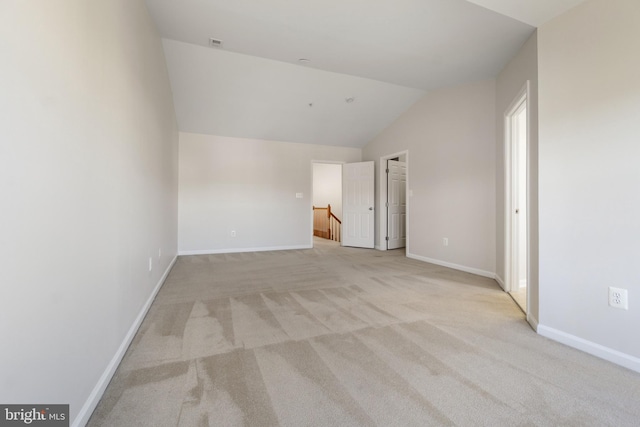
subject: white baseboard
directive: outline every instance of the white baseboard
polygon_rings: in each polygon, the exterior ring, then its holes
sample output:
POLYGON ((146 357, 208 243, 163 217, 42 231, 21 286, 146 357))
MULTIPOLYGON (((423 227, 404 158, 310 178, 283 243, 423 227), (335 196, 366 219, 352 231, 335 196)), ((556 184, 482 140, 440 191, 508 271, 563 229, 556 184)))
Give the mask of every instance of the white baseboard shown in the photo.
POLYGON ((311 245, 297 245, 293 246, 283 246, 265 247, 243 248, 233 248, 217 249, 195 250, 191 250, 179 251, 177 255, 209 255, 216 254, 239 253, 255 252, 272 251, 293 250, 302 249, 310 249, 314 247, 311 245))
POLYGON ((103 373, 85 403, 72 423, 72 427, 80 427, 85 426, 103 395, 130 344, 138 330, 150 307, 176 261, 178 256, 175 256, 158 282, 125 336, 120 346, 103 373))
POLYGON ((497 274, 496 275, 495 273, 494 278, 498 283, 501 287, 503 289, 505 289, 505 283, 503 279, 497 274))
POLYGON ((456 264, 425 257, 413 254, 408 253, 405 255, 409 258, 418 260, 434 264, 477 275, 493 279, 497 278, 495 273, 456 264))
POLYGON ((538 325, 537 330, 540 335, 569 346, 585 352, 592 355, 640 373, 640 359, 635 357, 584 339, 543 325, 538 325))

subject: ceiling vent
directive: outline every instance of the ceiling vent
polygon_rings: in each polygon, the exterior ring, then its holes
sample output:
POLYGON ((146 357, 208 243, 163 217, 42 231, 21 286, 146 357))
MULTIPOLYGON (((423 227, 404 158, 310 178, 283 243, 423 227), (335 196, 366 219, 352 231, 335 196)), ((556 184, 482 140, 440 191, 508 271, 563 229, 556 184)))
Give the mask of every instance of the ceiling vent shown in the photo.
POLYGON ((209 46, 212 47, 218 48, 222 48, 223 43, 222 40, 219 40, 214 38, 210 38, 209 41, 209 46))

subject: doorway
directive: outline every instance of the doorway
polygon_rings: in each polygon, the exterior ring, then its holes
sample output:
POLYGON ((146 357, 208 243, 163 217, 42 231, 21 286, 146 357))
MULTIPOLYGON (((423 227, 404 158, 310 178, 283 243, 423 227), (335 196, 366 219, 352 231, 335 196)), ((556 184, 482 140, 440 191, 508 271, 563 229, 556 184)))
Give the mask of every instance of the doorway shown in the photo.
POLYGON ((312 247, 320 243, 324 246, 340 244, 340 221, 343 217, 342 200, 342 163, 313 161, 312 164, 312 228, 311 232, 312 238, 312 247), (324 221, 319 222, 317 217, 323 217, 324 221), (323 232, 318 232, 321 227, 323 232), (335 227, 337 229, 329 231, 335 227))
POLYGON ((528 311, 529 251, 529 121, 529 82, 521 91, 505 114, 505 238, 505 289, 526 315, 528 311))
POLYGON ((388 250, 402 248, 406 246, 406 163, 397 157, 392 159, 388 159, 386 167, 387 181, 387 201, 386 205, 387 211, 387 225, 386 244, 388 250))
POLYGON ((380 235, 378 250, 389 250, 403 248, 408 248, 408 205, 410 193, 408 189, 408 172, 409 154, 407 150, 380 157, 380 171, 379 180, 380 184, 379 197, 380 204, 379 237, 380 235))

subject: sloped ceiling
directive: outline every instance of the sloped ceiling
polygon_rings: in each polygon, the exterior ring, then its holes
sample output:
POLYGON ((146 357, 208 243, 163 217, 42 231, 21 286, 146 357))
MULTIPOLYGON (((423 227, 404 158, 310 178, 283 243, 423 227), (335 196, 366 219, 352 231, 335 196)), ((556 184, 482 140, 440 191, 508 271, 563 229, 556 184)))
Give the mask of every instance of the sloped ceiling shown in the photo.
POLYGON ((555 17, 585 1, 586 0, 467 0, 470 2, 518 20, 533 26, 538 27, 555 17))
POLYGON ((513 10, 513 0, 310 0, 146 0, 148 7, 163 38, 180 130, 187 132, 320 144, 362 147, 429 90, 494 77, 535 30, 534 24, 580 0, 518 0, 518 4, 527 6, 513 10), (223 40, 222 48, 208 47, 210 37, 223 40), (507 16, 519 11, 518 20, 507 16), (495 7, 497 13, 482 6, 495 7), (311 60, 301 64, 300 57, 311 60))
POLYGON ((369 79, 308 68, 271 60, 164 39, 164 47, 169 69, 177 117, 181 130, 195 133, 330 145, 363 147, 409 106, 423 96, 424 91, 369 79), (353 102, 347 102, 347 98, 353 98, 353 102))

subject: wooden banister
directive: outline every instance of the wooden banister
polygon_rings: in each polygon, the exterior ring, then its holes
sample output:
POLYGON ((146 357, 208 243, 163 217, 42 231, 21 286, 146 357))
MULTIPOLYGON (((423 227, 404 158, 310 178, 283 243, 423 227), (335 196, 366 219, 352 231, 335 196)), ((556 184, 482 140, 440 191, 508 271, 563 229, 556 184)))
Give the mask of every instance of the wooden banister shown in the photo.
POLYGON ((340 242, 341 236, 341 220, 331 212, 331 206, 330 204, 326 207, 320 207, 312 206, 314 213, 314 236, 316 236, 340 242), (326 210, 326 216, 322 211, 326 210))
POLYGON ((328 217, 330 218, 334 218, 340 225, 341 223, 341 222, 331 211, 331 205, 329 204, 327 209, 328 211, 328 217))

